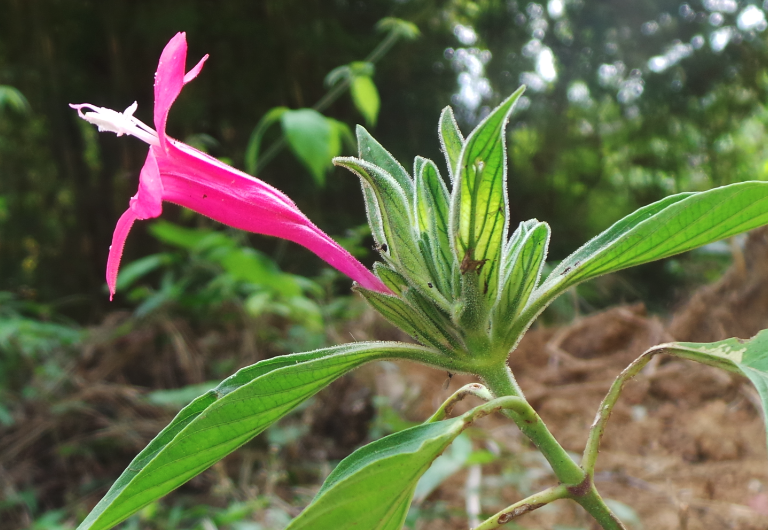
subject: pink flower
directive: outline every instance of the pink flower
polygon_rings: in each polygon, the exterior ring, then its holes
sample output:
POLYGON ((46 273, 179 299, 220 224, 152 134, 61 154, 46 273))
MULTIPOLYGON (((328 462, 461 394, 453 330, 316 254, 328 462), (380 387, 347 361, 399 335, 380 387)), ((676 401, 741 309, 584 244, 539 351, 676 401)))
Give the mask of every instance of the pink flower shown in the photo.
POLYGON ((117 274, 126 238, 134 221, 158 217, 162 211, 162 202, 167 201, 189 208, 220 222, 239 229, 286 239, 302 245, 367 289, 388 293, 382 282, 329 236, 313 224, 286 195, 266 183, 225 164, 185 144, 168 137, 165 132, 167 118, 171 107, 184 85, 197 76, 208 56, 203 57, 195 67, 185 74, 187 47, 185 33, 178 33, 168 43, 162 53, 155 78, 154 130, 133 117, 137 104, 133 104, 122 113, 88 104, 71 105, 82 118, 98 126, 99 130, 132 135, 150 144, 148 156, 141 171, 138 193, 130 199, 130 206, 117 222, 107 263, 107 280, 111 299, 115 292, 117 274))

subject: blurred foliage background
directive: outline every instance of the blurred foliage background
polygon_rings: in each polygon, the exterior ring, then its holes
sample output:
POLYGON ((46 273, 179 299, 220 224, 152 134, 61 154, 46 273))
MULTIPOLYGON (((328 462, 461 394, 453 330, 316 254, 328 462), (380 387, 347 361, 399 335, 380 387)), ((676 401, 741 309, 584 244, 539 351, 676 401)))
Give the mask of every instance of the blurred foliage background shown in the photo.
MULTIPOLYGON (((210 52, 204 74, 186 88, 170 119, 169 133, 245 169, 253 129, 272 108, 312 108, 330 89, 322 82, 333 69, 364 60, 388 35, 374 29, 383 17, 399 17, 418 26, 420 37, 393 43, 369 74, 381 103, 372 133, 404 163, 417 154, 441 160, 434 127, 441 107, 452 103, 467 132, 489 108, 524 82, 529 89, 510 126, 510 199, 514 223, 534 216, 553 225, 553 258, 562 256, 630 210, 669 193, 764 177, 766 68, 763 6, 737 0, 707 0, 690 4, 661 0, 636 3, 554 0, 544 3, 517 1, 437 1, 227 2, 3 1, 0 25, 0 288, 31 300, 53 302, 78 322, 94 321, 107 308, 102 277, 113 225, 134 191, 145 148, 137 141, 101 134, 77 118, 67 103, 84 101, 119 110, 138 100, 138 117, 151 124, 152 78, 161 46, 179 29, 188 32, 190 62, 210 52)), ((260 169, 258 176, 288 193, 319 226, 341 238, 364 221, 356 179, 335 169, 320 179, 285 148, 260 169)), ((250 243, 270 255, 288 272, 314 275, 321 263, 301 249, 259 236, 247 236, 250 243)), ((667 301, 674 278, 659 264, 630 275, 641 293, 667 301)), ((322 109, 325 115, 350 128, 368 120, 347 93, 322 109)), ((126 262, 162 248, 142 222, 127 244, 126 262)), ((166 204, 166 218, 199 227, 212 224, 166 204)), ((263 130, 262 154, 280 137, 280 127, 263 130)), ((353 152, 347 140, 335 152, 353 152)))
MULTIPOLYGON (((169 133, 284 190, 316 224, 369 264, 374 260, 358 183, 348 172, 327 166, 330 154, 356 151, 349 132, 360 122, 407 167, 416 154, 442 162, 435 128, 441 108, 452 105, 466 134, 491 108, 523 83, 529 86, 509 125, 509 195, 513 224, 534 217, 552 224, 551 258, 556 261, 626 213, 673 192, 701 190, 735 181, 767 178, 768 71, 766 6, 752 0, 648 0, 630 3, 617 0, 274 0, 213 2, 201 0, 0 0, 0 412, 1 464, 21 459, 28 449, 65 435, 56 430, 64 409, 41 409, 50 426, 34 439, 18 438, 36 403, 52 404, 95 378, 137 389, 201 387, 258 358, 348 340, 341 329, 362 314, 361 302, 348 296, 348 283, 302 248, 258 235, 238 233, 167 203, 162 221, 138 223, 128 239, 116 302, 109 304, 103 277, 113 226, 135 191, 146 148, 140 141, 98 133, 67 105, 83 102, 120 110, 138 100, 137 117, 151 124, 153 75, 162 46, 178 31, 187 31, 190 66, 207 52, 211 56, 200 76, 186 87, 169 117, 169 133), (94 350, 125 356, 136 344, 176 359, 170 374, 152 375, 152 365, 126 373, 94 368, 94 350), (314 108, 331 121, 318 121, 316 114, 294 111, 314 108), (325 144, 311 146, 322 128, 325 144)), ((580 288, 576 301, 555 306, 552 318, 641 298, 663 313, 690 287, 714 278, 728 263, 736 242, 609 277, 580 288)), ((25 487, 2 475, 14 492, 0 507, 23 521, 98 489, 141 443, 119 445, 122 457, 75 495, 60 483, 41 490, 29 476, 25 487)), ((81 433, 80 466, 114 459, 116 448, 96 441, 90 447, 81 433)))

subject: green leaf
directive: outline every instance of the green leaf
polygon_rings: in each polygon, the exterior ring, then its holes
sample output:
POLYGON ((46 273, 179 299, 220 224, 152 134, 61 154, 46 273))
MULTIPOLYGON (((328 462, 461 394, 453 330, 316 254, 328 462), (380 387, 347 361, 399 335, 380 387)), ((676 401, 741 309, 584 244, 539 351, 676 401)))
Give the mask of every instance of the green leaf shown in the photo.
MULTIPOLYGON (((358 144, 359 158, 380 167, 393 178, 405 196, 408 204, 413 196, 413 182, 403 167, 362 127, 358 125, 356 129, 358 144)), ((389 259, 386 248, 389 244, 384 226, 387 221, 383 216, 379 204, 378 193, 374 191, 375 186, 365 179, 361 177, 361 184, 365 202, 368 219, 376 245, 385 259, 389 259)), ((335 160, 335 164, 344 166, 335 160)))
POLYGON ((414 194, 414 186, 413 181, 401 164, 377 141, 370 134, 366 129, 359 125, 355 128, 358 142, 359 158, 382 169, 391 176, 398 184, 407 198, 410 205, 414 194))
MULTIPOLYGON (((351 157, 333 159, 335 164, 346 168, 354 172, 372 188, 376 201, 376 211, 380 218, 384 241, 376 243, 382 246, 382 256, 397 265, 398 271, 406 277, 410 283, 423 289, 430 297, 438 299, 444 306, 448 303, 434 290, 426 287, 432 280, 423 257, 419 249, 415 236, 411 205, 401 187, 390 174, 377 165, 351 157), (387 250, 383 251, 383 245, 387 245, 387 250)), ((374 235, 378 228, 374 227, 374 235)))
POLYGON ((204 229, 196 229, 186 228, 164 220, 158 220, 150 225, 149 230, 152 235, 161 242, 180 248, 187 250, 193 250, 204 240, 212 234, 212 231, 204 229))
POLYGON ((418 309, 420 313, 428 318, 440 332, 440 336, 451 346, 451 349, 462 349, 461 342, 457 337, 461 335, 456 329, 449 313, 436 304, 420 290, 411 287, 403 291, 403 299, 407 301, 412 307, 418 309))
MULTIPOLYGON (((444 352, 453 352, 457 341, 435 323, 424 311, 400 298, 365 289, 360 287, 355 287, 372 307, 391 323, 421 343, 444 352)), ((406 293, 413 289, 405 289, 406 293)))
POLYGON ((461 433, 453 442, 449 450, 438 457, 427 471, 423 474, 416 487, 414 495, 414 502, 418 504, 423 501, 448 478, 463 468, 468 459, 472 453, 472 442, 466 434, 461 433))
POLYGON ((371 185, 364 179, 360 179, 366 210, 367 217, 376 248, 384 259, 389 260, 387 241, 384 229, 384 221, 382 217, 375 191, 371 185))
POLYGON ((408 288, 408 282, 398 273, 387 266, 380 262, 375 262, 373 268, 375 273, 382 281, 395 295, 400 296, 404 289, 408 288))
POLYGON ((338 156, 341 152, 341 148, 342 144, 346 145, 352 152, 356 146, 356 142, 349 127, 346 123, 330 118, 326 118, 331 126, 332 131, 331 144, 330 148, 331 158, 338 156))
POLYGON ((277 107, 270 110, 263 116, 254 129, 249 139, 245 153, 245 168, 247 173, 255 175, 258 164, 258 158, 261 142, 267 129, 281 118, 283 114, 289 110, 287 107, 277 107))
POLYGON ((679 357, 691 359, 700 362, 743 374, 753 383, 761 399, 766 426, 768 430, 768 330, 764 330, 748 340, 734 338, 712 343, 672 343, 659 346, 655 348, 679 357))
POLYGON ((117 290, 124 290, 130 287, 136 281, 164 265, 171 263, 173 259, 172 255, 168 253, 157 253, 134 261, 122 267, 117 278, 117 290))
POLYGON ((11 109, 19 114, 25 114, 30 112, 31 108, 27 100, 22 93, 13 87, 6 85, 0 85, 0 111, 6 108, 11 109))
POLYGON ((312 109, 302 109, 285 111, 281 116, 281 122, 285 136, 292 150, 297 157, 309 170, 317 184, 321 186, 325 183, 325 174, 331 165, 331 159, 338 154, 340 142, 333 124, 322 114, 312 109))
POLYGON ((455 260, 450 244, 450 239, 448 235, 449 215, 449 193, 436 165, 431 160, 421 159, 417 157, 414 165, 418 170, 416 177, 415 217, 417 224, 417 228, 422 234, 422 239, 428 242, 434 279, 438 290, 448 299, 452 293, 452 270, 455 260))
POLYGON ((353 102, 365 119, 367 124, 371 126, 375 125, 380 107, 380 101, 377 89, 371 77, 366 75, 355 75, 351 81, 350 90, 353 102))
POLYGON ((768 223, 768 182, 742 182, 699 193, 683 193, 671 196, 649 205, 624 218, 591 240, 560 263, 534 293, 529 304, 535 312, 570 286, 600 275, 678 254, 712 242, 717 241, 768 223))
POLYGON ((481 289, 495 299, 502 246, 507 234, 508 201, 506 187, 507 168, 506 161, 505 126, 515 103, 523 92, 522 86, 500 105, 472 131, 465 143, 457 167, 459 171, 455 178, 451 209, 451 232, 454 238, 455 253, 465 275, 469 271, 478 271, 481 289))
POLYGON ((340 463, 328 477, 313 501, 285 530, 320 529, 349 530, 401 530, 418 481, 434 461, 471 422, 492 412, 511 405, 510 400, 520 399, 507 397, 498 399, 475 408, 456 418, 424 424, 393 434, 360 448, 340 463))
POLYGON ((467 416, 461 416, 450 420, 420 425, 385 437, 359 449, 340 463, 328 477, 312 503, 288 526, 286 530, 323 529, 346 530, 401 530, 418 480, 435 460, 466 426, 467 416))
POLYGON ((456 180, 457 167, 464 144, 464 138, 456 122, 452 108, 448 106, 443 109, 440 117, 438 130, 441 147, 445 157, 449 172, 449 176, 452 183, 456 180))
POLYGON ((420 31, 416 25, 410 22, 394 17, 385 17, 376 24, 376 30, 387 32, 399 38, 402 38, 408 40, 414 40, 420 35, 420 31))
POLYGON ((416 358, 430 356, 430 351, 414 345, 382 342, 378 343, 356 343, 270 359, 241 370, 182 409, 170 424, 137 456, 78 528, 92 530, 110 528, 145 506, 181 485, 248 441, 340 376, 369 361, 388 358, 416 358))
MULTIPOLYGON (((546 257, 550 235, 549 226, 545 223, 537 223, 532 227, 526 223, 521 223, 520 236, 519 242, 511 237, 505 248, 501 273, 501 280, 498 300, 492 314, 492 323, 494 337, 502 339, 513 324, 515 318, 521 313, 534 289, 539 281, 546 257)), ((508 346, 509 340, 503 340, 503 345, 508 346)))

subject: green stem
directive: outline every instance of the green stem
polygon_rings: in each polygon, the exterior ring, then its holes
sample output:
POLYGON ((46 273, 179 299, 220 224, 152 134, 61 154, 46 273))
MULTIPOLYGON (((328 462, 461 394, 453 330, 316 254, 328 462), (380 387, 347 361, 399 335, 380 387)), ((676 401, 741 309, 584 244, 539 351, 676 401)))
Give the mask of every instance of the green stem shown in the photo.
POLYGON ((581 466, 590 476, 593 477, 600 444, 607 422, 625 384, 640 372, 656 354, 663 353, 679 358, 696 361, 711 366, 739 373, 731 362, 723 360, 704 357, 694 350, 672 344, 662 344, 651 348, 646 351, 623 370, 613 383, 599 408, 594 422, 591 428, 587 443, 582 457, 581 466))
POLYGON ((591 428, 584 452, 582 457, 581 466, 588 474, 591 479, 594 475, 596 462, 599 451, 599 447, 607 422, 625 384, 645 367, 655 354, 662 350, 652 349, 645 352, 622 371, 613 383, 599 407, 595 420, 591 428))
POLYGON ((596 489, 589 476, 587 483, 589 487, 586 493, 582 494, 576 495, 572 488, 569 488, 570 496, 573 500, 579 504, 601 525, 604 530, 627 530, 623 523, 613 513, 599 494, 596 489))
MULTIPOLYGON (((570 457, 554 437, 529 403, 525 401, 527 409, 525 415, 515 411, 506 411, 505 414, 509 416, 542 453, 552 467, 558 480, 566 485, 577 485, 582 483, 585 477, 585 473, 570 457)), ((480 375, 493 394, 498 397, 507 396, 523 397, 522 392, 516 382, 510 369, 505 364, 495 370, 491 370, 480 375)))
POLYGON ((523 397, 510 369, 505 363, 501 366, 496 366, 479 374, 495 396, 514 396, 520 398, 521 403, 516 404, 514 409, 504 411, 518 426, 521 430, 534 444, 549 462, 557 478, 568 493, 568 497, 579 503, 586 511, 592 515, 605 530, 626 530, 623 525, 607 506, 593 485, 591 475, 574 462, 548 429, 536 412, 523 397))
POLYGON ((543 491, 530 496, 502 510, 489 518, 472 530, 492 530, 501 527, 515 518, 535 510, 556 500, 569 497, 568 489, 563 485, 559 485, 547 489, 543 491))
POLYGON ((468 395, 473 395, 485 401, 491 401, 493 397, 486 387, 478 383, 470 383, 462 387, 449 397, 425 423, 431 423, 443 420, 452 410, 454 406, 468 395))

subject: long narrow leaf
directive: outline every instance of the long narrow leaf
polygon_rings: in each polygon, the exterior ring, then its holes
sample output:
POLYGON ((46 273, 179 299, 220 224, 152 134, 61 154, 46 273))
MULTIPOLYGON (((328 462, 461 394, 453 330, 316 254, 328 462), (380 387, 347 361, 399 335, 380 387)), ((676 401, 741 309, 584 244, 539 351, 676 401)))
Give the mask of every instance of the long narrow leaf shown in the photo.
MULTIPOLYGON (((545 223, 538 223, 535 227, 529 230, 515 249, 511 245, 505 251, 511 254, 505 255, 502 270, 502 282, 498 300, 492 314, 492 324, 494 337, 502 339, 513 323, 515 318, 523 309, 540 278, 547 252, 550 235, 549 226, 545 223)), ((508 345, 508 339, 503 342, 508 345)))
POLYGON ((416 175, 415 218, 423 239, 429 239, 432 268, 435 272, 435 278, 437 287, 444 296, 448 297, 452 294, 451 273, 455 259, 450 247, 449 228, 449 193, 435 163, 430 160, 422 159, 423 163, 419 164, 419 171, 416 175))
POLYGON ((534 292, 529 305, 543 306, 570 286, 600 275, 671 256, 757 227, 768 223, 768 182, 742 182, 699 193, 684 193, 671 196, 643 208, 619 221, 576 251, 553 270, 544 283, 534 292))
POLYGON ((449 176, 452 183, 456 180, 457 165, 459 161, 464 143, 464 139, 458 127, 451 107, 447 106, 443 110, 440 117, 438 130, 441 146, 445 157, 449 172, 449 176))
POLYGON ((270 359, 241 370, 184 408, 176 417, 131 463, 108 492, 78 528, 82 530, 109 529, 138 510, 176 488, 254 437, 305 400, 340 376, 367 362, 379 359, 429 355, 429 351, 414 345, 381 342, 377 343, 356 343, 270 359))
POLYGON ((508 98, 477 126, 464 143, 455 178, 451 207, 451 232, 454 238, 454 247, 457 259, 463 266, 462 272, 477 271, 483 291, 495 300, 502 245, 507 235, 508 203, 506 185, 507 169, 506 160, 505 127, 514 105, 523 91, 522 87, 508 98))
POLYGON ((423 424, 385 437, 359 449, 340 463, 328 477, 313 501, 285 530, 401 530, 418 481, 433 462, 468 425, 477 418, 502 407, 501 400, 496 400, 471 410, 459 417, 447 420, 423 424))
POLYGON ((391 175, 400 186, 408 199, 412 200, 414 191, 413 188, 413 181, 401 164, 377 141, 370 134, 366 129, 358 124, 356 131, 358 142, 359 158, 371 164, 378 166, 391 175))
MULTIPOLYGON (((456 347, 455 339, 451 337, 426 314, 422 310, 395 296, 386 295, 378 292, 357 287, 356 289, 370 304, 378 312, 398 328, 407 333, 416 340, 426 346, 430 346, 444 352, 452 352, 456 347)), ((412 289, 405 289, 406 293, 412 289)))
POLYGON ((408 200, 402 188, 392 176, 380 167, 360 159, 349 157, 334 158, 334 164, 347 168, 356 174, 371 187, 375 195, 378 212, 381 216, 382 228, 388 249, 382 253, 398 266, 411 284, 417 287, 443 306, 447 306, 445 299, 433 289, 429 289, 428 285, 432 280, 429 270, 419 249, 412 210, 413 202, 408 200))

